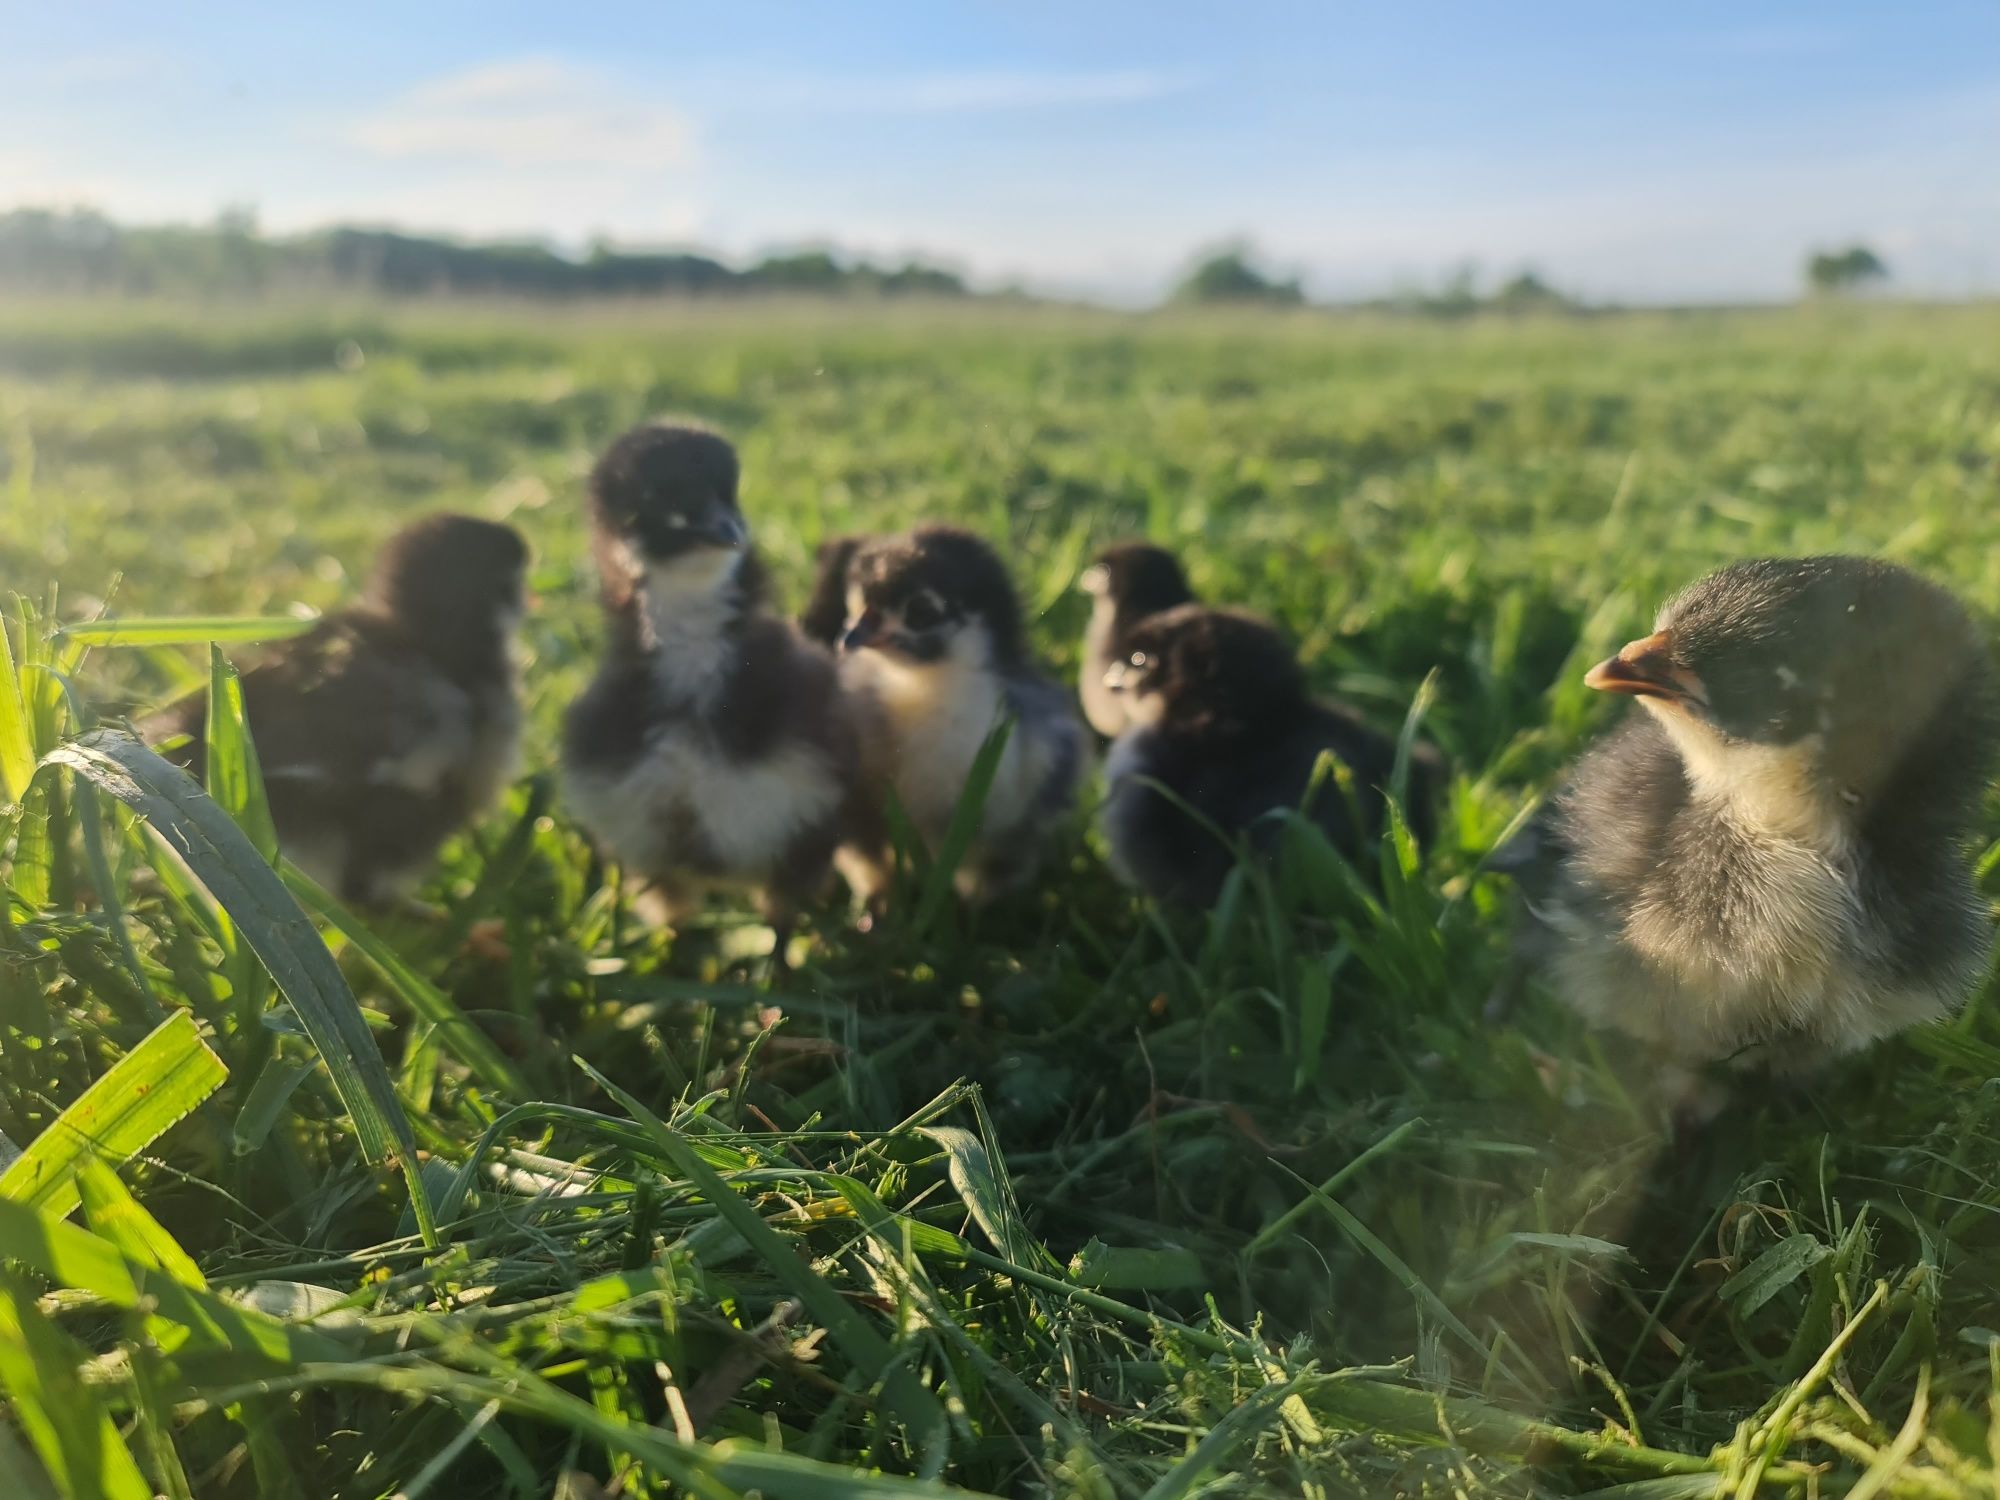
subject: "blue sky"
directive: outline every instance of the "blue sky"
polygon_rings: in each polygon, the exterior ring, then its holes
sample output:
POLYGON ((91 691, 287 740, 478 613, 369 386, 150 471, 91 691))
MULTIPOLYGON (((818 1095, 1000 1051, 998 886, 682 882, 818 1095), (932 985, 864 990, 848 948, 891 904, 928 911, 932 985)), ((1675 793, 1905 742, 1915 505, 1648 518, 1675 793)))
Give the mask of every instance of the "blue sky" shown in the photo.
POLYGON ((1154 294, 1197 247, 1240 236, 1328 297, 1434 282, 1467 262, 1493 277, 1527 265, 1584 294, 1639 300, 1787 296, 1807 247, 1866 238, 1912 292, 2000 291, 2000 0, 1642 5, 1595 3, 1130 3, 1126 0, 688 5, 605 0, 579 6, 351 3, 325 8, 0 1, 0 205, 88 203, 129 219, 187 219, 248 203, 276 230, 351 219, 470 234, 703 245, 734 256, 810 242, 946 259, 979 278, 1134 301, 1154 294))

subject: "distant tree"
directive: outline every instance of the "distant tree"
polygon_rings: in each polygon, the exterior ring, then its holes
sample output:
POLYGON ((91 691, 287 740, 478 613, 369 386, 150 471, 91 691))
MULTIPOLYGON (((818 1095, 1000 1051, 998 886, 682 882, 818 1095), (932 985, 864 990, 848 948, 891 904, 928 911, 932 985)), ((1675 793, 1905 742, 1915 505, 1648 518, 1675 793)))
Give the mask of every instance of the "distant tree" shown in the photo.
POLYGON ((1809 287, 1814 293, 1836 295, 1855 291, 1887 280, 1889 272, 1885 263, 1868 247, 1857 244, 1840 251, 1814 253, 1807 262, 1806 275, 1809 287))
POLYGON ((1436 295, 1430 299, 1427 311, 1444 316, 1466 316, 1475 312, 1480 308, 1481 299, 1478 290, 1479 271, 1475 265, 1469 262, 1459 266, 1450 273, 1436 295))
POLYGON ((878 289, 885 295, 957 298, 968 295, 968 290, 962 278, 953 272, 911 260, 896 269, 879 272, 878 289))
POLYGON ((1208 254, 1191 269, 1172 293, 1172 302, 1183 304, 1259 303, 1282 306, 1302 305, 1305 297, 1298 280, 1278 281, 1264 274, 1252 264, 1246 249, 1232 247, 1208 254))
POLYGON ((0 286, 27 291, 94 291, 119 289, 124 255, 121 231, 106 217, 89 209, 64 211, 24 208, 0 214, 0 286))
POLYGON ((840 290, 848 274, 833 255, 823 250, 768 256, 746 274, 755 289, 807 293, 826 293, 840 290))
POLYGON ((593 295, 638 296, 669 294, 696 295, 732 291, 740 279, 735 272, 712 258, 685 252, 646 252, 620 251, 602 241, 593 246, 581 269, 586 291, 593 295))
POLYGON ((1558 312, 1568 310, 1574 305, 1569 298, 1544 281, 1533 270, 1524 270, 1495 290, 1489 302, 1495 310, 1508 313, 1558 312))

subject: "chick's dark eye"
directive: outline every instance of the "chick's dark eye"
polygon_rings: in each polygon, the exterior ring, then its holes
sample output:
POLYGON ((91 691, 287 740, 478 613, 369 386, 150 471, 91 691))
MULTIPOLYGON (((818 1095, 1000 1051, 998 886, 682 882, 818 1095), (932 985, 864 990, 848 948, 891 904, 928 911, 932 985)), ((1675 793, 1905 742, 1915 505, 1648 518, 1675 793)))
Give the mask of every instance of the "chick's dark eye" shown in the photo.
POLYGON ((1143 651, 1135 651, 1129 656, 1128 663, 1132 668, 1143 670, 1149 665, 1150 659, 1147 653, 1143 651))
POLYGON ((928 630, 942 623, 945 614, 937 602, 927 596, 919 595, 909 601, 903 612, 905 625, 917 630, 928 630))

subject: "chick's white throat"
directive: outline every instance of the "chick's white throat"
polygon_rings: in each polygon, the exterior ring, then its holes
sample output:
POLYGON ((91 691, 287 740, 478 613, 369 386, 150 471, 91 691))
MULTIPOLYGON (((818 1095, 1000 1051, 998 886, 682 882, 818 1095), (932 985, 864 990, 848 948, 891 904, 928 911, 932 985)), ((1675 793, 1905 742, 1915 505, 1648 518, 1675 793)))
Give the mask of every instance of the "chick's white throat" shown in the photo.
POLYGON ((703 548, 668 559, 646 559, 634 579, 640 609, 641 643, 654 659, 655 675, 671 698, 701 698, 719 686, 731 654, 730 641, 742 607, 740 571, 744 555, 736 549, 703 548))

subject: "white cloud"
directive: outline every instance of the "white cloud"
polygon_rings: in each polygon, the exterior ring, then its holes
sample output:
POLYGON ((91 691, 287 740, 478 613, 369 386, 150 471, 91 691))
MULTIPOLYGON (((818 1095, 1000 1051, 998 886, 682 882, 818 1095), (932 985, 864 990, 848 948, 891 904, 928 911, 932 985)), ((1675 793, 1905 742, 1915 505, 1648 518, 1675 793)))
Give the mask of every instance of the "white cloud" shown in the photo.
POLYGON ((694 157, 694 125, 679 108, 634 92, 598 70, 554 59, 525 58, 494 62, 432 79, 341 128, 340 139, 375 156, 400 160, 441 160, 509 167, 580 167, 648 172, 683 167, 694 157))

